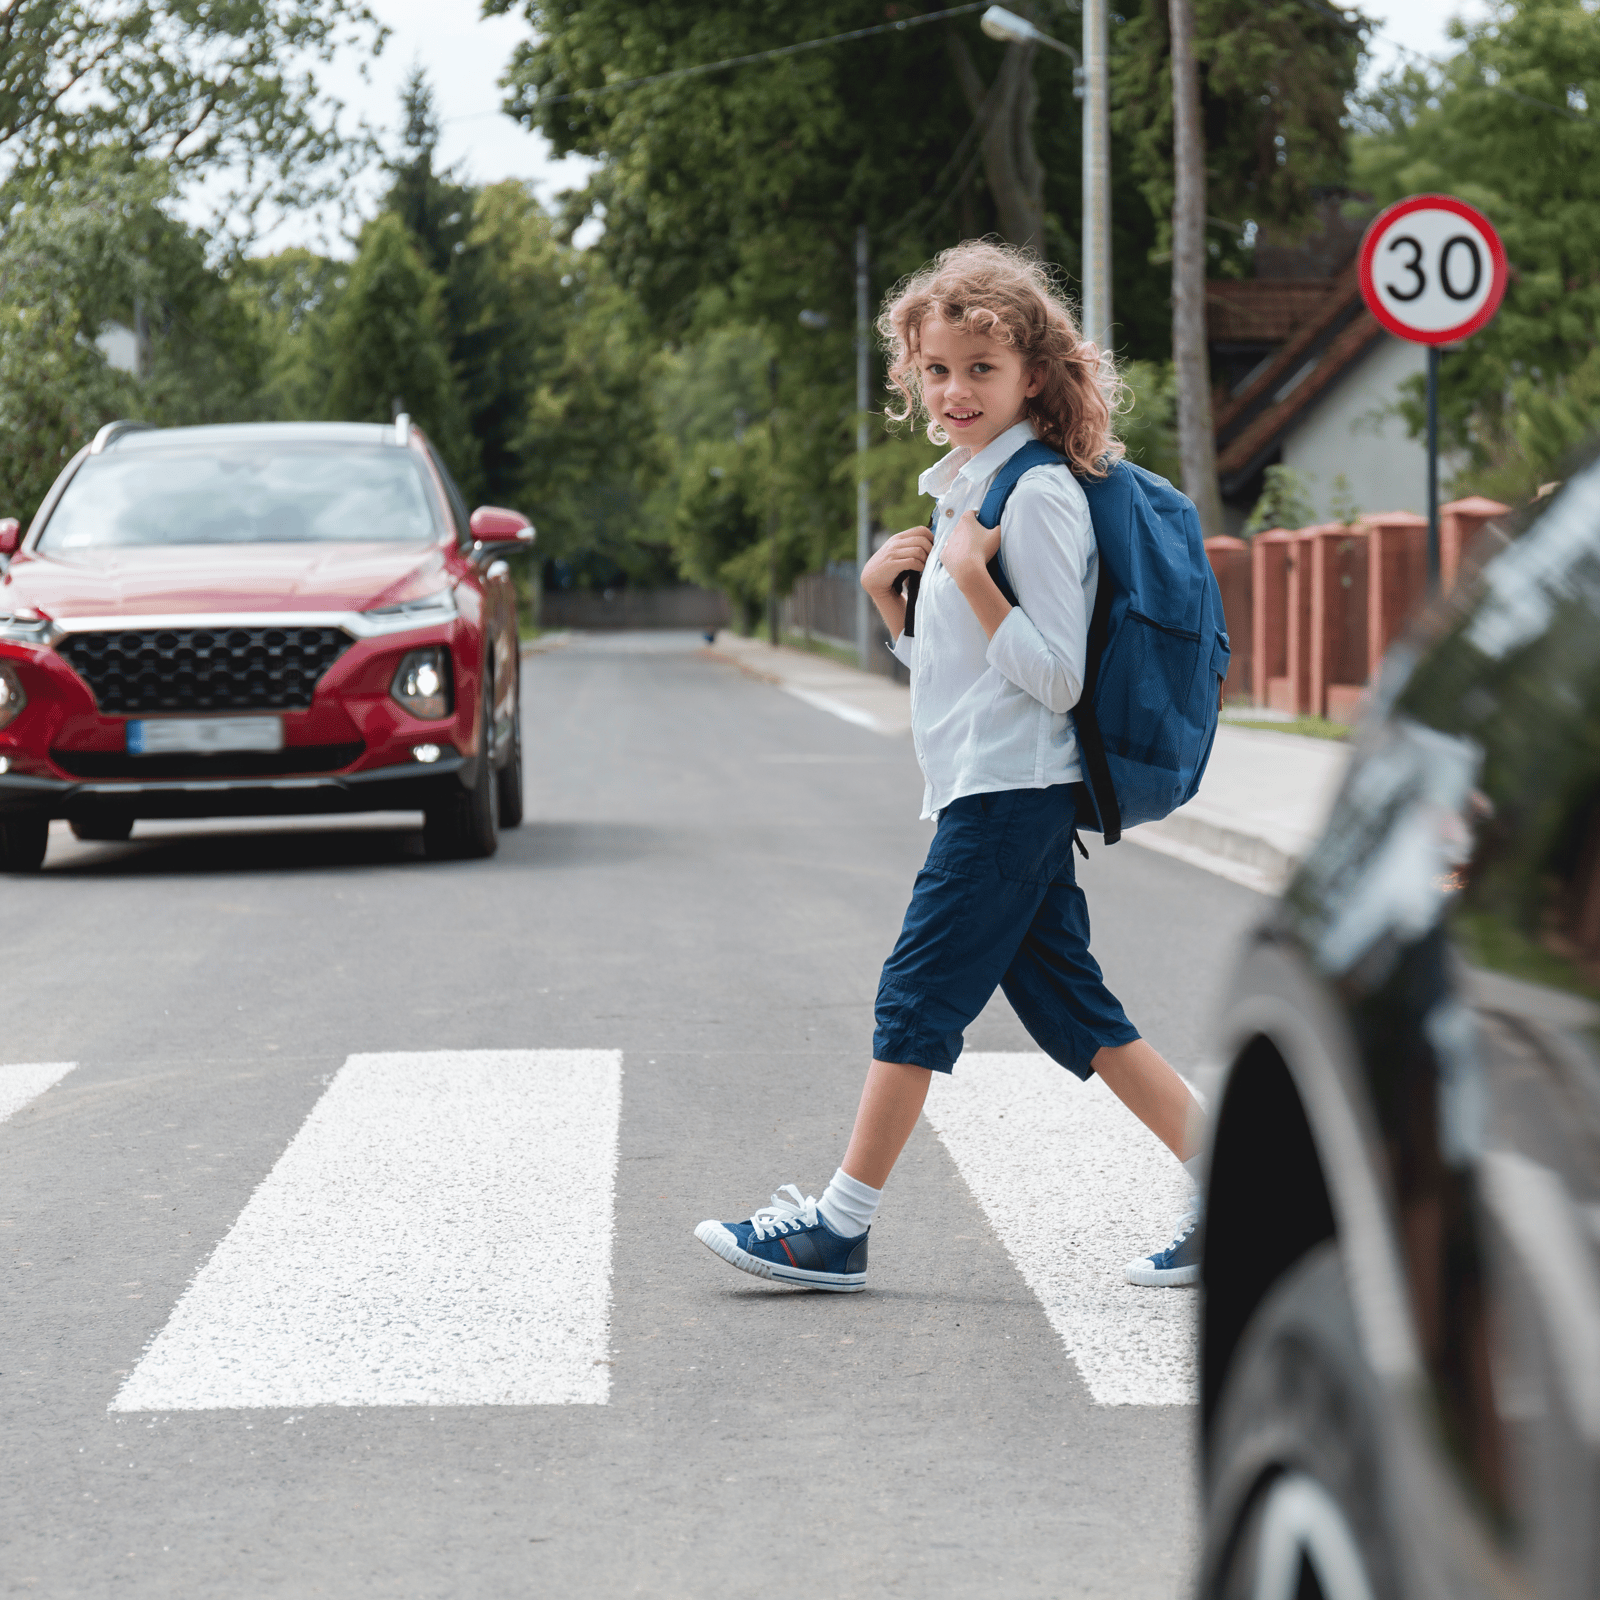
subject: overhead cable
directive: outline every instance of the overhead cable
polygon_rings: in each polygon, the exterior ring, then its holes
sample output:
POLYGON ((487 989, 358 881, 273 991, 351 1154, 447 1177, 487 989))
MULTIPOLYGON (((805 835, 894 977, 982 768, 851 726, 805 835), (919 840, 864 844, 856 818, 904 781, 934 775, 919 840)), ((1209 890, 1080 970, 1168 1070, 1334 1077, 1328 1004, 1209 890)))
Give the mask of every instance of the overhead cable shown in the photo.
POLYGON ((836 44, 881 34, 897 32, 986 9, 987 0, 846 32, 727 59, 609 83, 536 99, 536 106, 560 104, 670 80, 714 73, 740 66, 769 61, 836 44))

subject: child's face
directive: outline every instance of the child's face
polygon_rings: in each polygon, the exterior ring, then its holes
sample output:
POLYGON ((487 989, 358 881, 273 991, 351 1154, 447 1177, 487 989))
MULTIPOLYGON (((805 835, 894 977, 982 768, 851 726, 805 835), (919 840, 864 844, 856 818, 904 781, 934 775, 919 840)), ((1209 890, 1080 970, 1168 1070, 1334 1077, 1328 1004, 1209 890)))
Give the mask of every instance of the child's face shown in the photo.
POLYGON ((969 446, 975 453, 1025 416, 1025 402, 1042 387, 1043 374, 1026 366, 1019 352, 987 333, 962 332, 933 315, 921 325, 918 361, 922 376, 924 397, 931 416, 944 427, 953 443, 969 446))

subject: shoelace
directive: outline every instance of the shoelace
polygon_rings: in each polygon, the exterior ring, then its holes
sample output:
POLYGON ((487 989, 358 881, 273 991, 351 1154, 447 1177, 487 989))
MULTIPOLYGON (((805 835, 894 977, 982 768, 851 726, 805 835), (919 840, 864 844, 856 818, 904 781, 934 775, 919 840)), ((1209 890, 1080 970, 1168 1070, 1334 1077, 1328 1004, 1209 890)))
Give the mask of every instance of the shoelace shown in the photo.
POLYGON ((1169 1253, 1179 1247, 1191 1236, 1202 1220, 1203 1210, 1203 1202, 1200 1194, 1197 1190, 1183 1215, 1179 1219, 1175 1237, 1164 1253, 1169 1253))
POLYGON ((776 1236, 787 1232, 792 1228, 818 1226, 817 1203, 816 1198, 803 1196, 796 1185, 788 1183, 771 1196, 771 1204, 755 1211, 751 1217, 754 1237, 759 1240, 771 1235, 776 1236), (792 1196, 792 1202, 784 1200, 783 1195, 792 1196))

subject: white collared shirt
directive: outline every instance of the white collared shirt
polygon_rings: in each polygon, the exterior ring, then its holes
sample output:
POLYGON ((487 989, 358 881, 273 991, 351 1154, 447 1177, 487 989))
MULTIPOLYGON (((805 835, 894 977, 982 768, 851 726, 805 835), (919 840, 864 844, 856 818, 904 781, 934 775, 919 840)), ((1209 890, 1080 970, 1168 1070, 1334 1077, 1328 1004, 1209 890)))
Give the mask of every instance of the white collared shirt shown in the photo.
POLYGON ((967 446, 954 449, 919 478, 919 491, 937 496, 933 553, 920 583, 912 637, 899 636, 893 650, 911 671, 912 733, 926 783, 922 817, 929 818, 963 795, 1079 782, 1082 776, 1072 715, 1083 685, 1088 626, 1097 587, 1097 550, 1085 494, 1071 472, 1058 466, 1034 467, 1020 478, 1001 516, 1001 551, 1004 570, 1019 601, 990 640, 938 556, 963 513, 979 509, 997 469, 1036 432, 1026 420, 1007 430, 975 455, 967 446))

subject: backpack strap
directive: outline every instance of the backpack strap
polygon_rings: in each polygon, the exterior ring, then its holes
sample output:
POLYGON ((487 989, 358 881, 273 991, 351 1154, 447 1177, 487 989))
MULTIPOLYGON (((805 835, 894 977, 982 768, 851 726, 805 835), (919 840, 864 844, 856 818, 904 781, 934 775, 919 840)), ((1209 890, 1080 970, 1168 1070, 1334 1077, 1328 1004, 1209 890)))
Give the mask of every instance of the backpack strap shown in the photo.
POLYGON ((1108 636, 1112 589, 1102 560, 1098 576, 1096 598, 1086 643, 1084 684, 1073 717, 1091 795, 1097 812, 1104 843, 1111 846, 1121 838, 1121 815, 1094 706, 1101 662, 1108 636))
MULTIPOLYGON (((1112 589, 1102 560, 1094 607, 1086 641, 1084 681, 1080 697, 1072 713, 1089 789, 1105 844, 1117 843, 1121 835, 1120 809, 1110 774, 1103 738, 1093 707, 1101 660, 1108 636, 1112 589)), ((1037 465, 1068 465, 1065 458, 1038 439, 1022 445, 998 470, 979 512, 979 522, 990 529, 998 526, 1005 504, 1022 475, 1037 465)), ((1009 605, 1020 605, 997 552, 986 568, 1009 605)))

